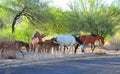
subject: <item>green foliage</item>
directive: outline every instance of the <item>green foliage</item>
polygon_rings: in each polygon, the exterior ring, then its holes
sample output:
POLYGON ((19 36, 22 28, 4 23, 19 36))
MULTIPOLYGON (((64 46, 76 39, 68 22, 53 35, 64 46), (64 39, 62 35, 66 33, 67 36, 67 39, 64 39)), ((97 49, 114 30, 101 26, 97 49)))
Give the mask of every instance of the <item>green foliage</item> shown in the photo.
POLYGON ((69 23, 70 25, 68 26, 70 30, 70 32, 75 32, 79 33, 81 31, 92 33, 104 36, 111 35, 113 35, 115 32, 113 30, 116 25, 118 25, 120 17, 119 16, 119 9, 116 8, 118 7, 112 6, 114 5, 108 6, 103 2, 105 1, 97 0, 81 0, 79 1, 75 0, 73 3, 69 4, 69 6, 71 9, 71 11, 67 12, 69 14, 65 17, 68 19, 69 19, 69 23), (74 28, 73 26, 74 24, 74 28))
POLYGON ((120 15, 119 0, 115 0, 114 3, 108 6, 105 2, 105 0, 75 0, 72 2, 68 4, 68 5, 71 10, 69 11, 65 11, 55 7, 56 6, 50 6, 49 4, 50 0, 8 0, 2 0, 0 4, 0 26, 1 30, 0 35, 0 39, 20 40, 24 41, 29 42, 30 39, 32 35, 36 30, 47 35, 49 37, 56 36, 54 35, 61 34, 76 34, 76 35, 92 33, 105 36, 107 41, 108 40, 109 40, 111 35, 114 35, 120 28, 119 23, 120 25, 120 15), (12 35, 11 26, 11 22, 12 24, 15 20, 15 31, 12 35))
POLYGON ((10 40, 19 40, 27 42, 29 42, 30 39, 35 30, 34 31, 33 27, 27 25, 26 27, 26 23, 28 22, 24 22, 20 24, 15 26, 16 28, 16 30, 13 34, 11 31, 11 25, 7 24, 6 27, 0 30, 1 31, 0 34, 0 39, 4 39, 7 40, 5 39, 10 40))
POLYGON ((5 0, 1 2, 4 2, 0 4, 0 6, 3 10, 7 10, 8 13, 6 13, 10 15, 8 16, 13 18, 9 18, 13 20, 12 23, 12 29, 14 32, 14 25, 15 25, 17 20, 21 18, 26 17, 29 21, 30 23, 36 25, 34 24, 39 23, 39 25, 42 23, 50 22, 52 17, 52 16, 49 11, 50 11, 50 8, 48 4, 48 1, 36 0, 32 1, 34 0, 5 0))
POLYGON ((6 27, 0 30, 0 39, 7 40, 12 40, 16 37, 13 36, 15 35, 11 33, 11 28, 10 30, 11 26, 12 25, 7 24, 6 27))

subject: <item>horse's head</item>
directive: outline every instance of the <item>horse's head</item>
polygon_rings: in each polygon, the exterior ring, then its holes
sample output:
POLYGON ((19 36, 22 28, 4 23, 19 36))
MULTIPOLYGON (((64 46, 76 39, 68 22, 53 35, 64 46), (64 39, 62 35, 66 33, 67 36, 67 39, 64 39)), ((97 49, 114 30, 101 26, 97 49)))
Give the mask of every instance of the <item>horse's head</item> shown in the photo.
POLYGON ((37 30, 34 35, 34 38, 38 38, 40 42, 41 40, 42 42, 42 38, 46 36, 45 34, 40 34, 37 30))
POLYGON ((23 45, 26 49, 28 53, 29 50, 29 43, 25 43, 23 45))
POLYGON ((25 42, 21 41, 15 41, 15 43, 19 45, 20 48, 24 47, 28 52, 29 46, 29 44, 25 42))
POLYGON ((40 37, 40 34, 37 30, 34 35, 35 39, 37 37, 40 37))
POLYGON ((51 42, 53 43, 56 43, 56 38, 51 38, 51 42))
POLYGON ((102 45, 104 45, 104 37, 100 36, 97 36, 98 39, 101 40, 102 45))

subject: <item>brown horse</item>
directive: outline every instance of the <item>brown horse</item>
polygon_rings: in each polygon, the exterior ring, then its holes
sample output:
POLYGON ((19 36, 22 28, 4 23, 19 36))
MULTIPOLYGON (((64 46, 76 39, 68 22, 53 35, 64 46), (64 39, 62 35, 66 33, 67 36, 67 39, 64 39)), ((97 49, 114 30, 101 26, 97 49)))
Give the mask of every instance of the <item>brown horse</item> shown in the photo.
POLYGON ((92 34, 88 35, 82 35, 80 36, 80 40, 81 40, 86 44, 91 44, 91 48, 92 52, 93 52, 96 46, 95 45, 95 41, 97 40, 101 43, 102 43, 103 46, 104 44, 104 37, 97 35, 92 34))
MULTIPOLYGON (((52 53, 52 50, 54 54, 56 51, 59 51, 59 46, 61 45, 55 42, 54 41, 55 38, 52 38, 44 41, 42 41, 37 43, 36 47, 38 51, 39 52, 48 53, 52 53)), ((67 46, 66 48, 68 49, 67 46)))
POLYGON ((38 42, 42 42, 42 38, 46 36, 44 34, 40 34, 37 30, 32 37, 30 41, 30 51, 31 51, 35 52, 36 50, 36 45, 38 42))

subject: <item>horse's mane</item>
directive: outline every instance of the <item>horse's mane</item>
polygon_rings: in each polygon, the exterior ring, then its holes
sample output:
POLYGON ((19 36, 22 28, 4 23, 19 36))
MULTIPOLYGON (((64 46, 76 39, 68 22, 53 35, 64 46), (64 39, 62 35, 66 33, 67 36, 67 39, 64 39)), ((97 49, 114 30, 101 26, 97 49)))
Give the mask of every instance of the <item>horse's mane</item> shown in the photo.
POLYGON ((98 36, 99 35, 93 34, 91 33, 90 35, 94 36, 98 36))

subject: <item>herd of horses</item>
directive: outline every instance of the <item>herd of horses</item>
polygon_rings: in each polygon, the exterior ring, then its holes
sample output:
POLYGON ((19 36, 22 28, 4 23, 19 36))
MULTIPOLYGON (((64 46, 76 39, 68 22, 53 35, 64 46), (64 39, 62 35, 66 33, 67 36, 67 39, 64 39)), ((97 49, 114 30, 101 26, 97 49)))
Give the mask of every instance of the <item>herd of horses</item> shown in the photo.
POLYGON ((59 35, 55 37, 48 40, 43 40, 43 38, 47 35, 41 34, 37 31, 33 34, 33 35, 31 39, 30 38, 30 43, 28 43, 20 41, 0 41, 0 46, 1 54, 7 50, 11 50, 16 51, 14 54, 15 56, 15 53, 19 51, 20 52, 21 52, 24 57, 23 51, 22 53, 21 48, 21 47, 25 47, 27 51, 32 52, 46 53, 50 53, 53 49, 54 53, 56 51, 63 51, 65 54, 65 50, 69 50, 68 51, 72 49, 72 51, 74 47, 74 52, 75 54, 77 50, 80 45, 81 52, 85 53, 83 52, 85 52, 85 47, 87 44, 91 44, 91 48, 92 52, 93 52, 96 46, 95 43, 96 40, 98 40, 100 44, 104 45, 104 37, 97 35, 92 34, 88 35, 82 35, 78 37, 77 37, 74 35, 68 34, 70 35, 59 35))
POLYGON ((52 49, 52 47, 54 51, 61 51, 63 50, 65 54, 65 51, 67 48, 68 52, 71 48, 73 51, 73 47, 75 48, 74 51, 75 54, 79 46, 80 46, 81 51, 84 52, 86 51, 84 50, 86 45, 89 44, 91 44, 91 48, 92 52, 93 52, 96 46, 95 43, 95 41, 100 41, 98 42, 102 45, 104 45, 104 37, 97 35, 93 34, 87 35, 82 35, 78 37, 77 37, 74 35, 68 34, 70 35, 59 35, 54 38, 52 38, 48 40, 43 41, 43 40, 42 38, 46 36, 43 34, 41 34, 37 31, 32 37, 30 41, 30 51, 31 51, 35 52, 37 50, 39 52, 50 52, 52 49))

